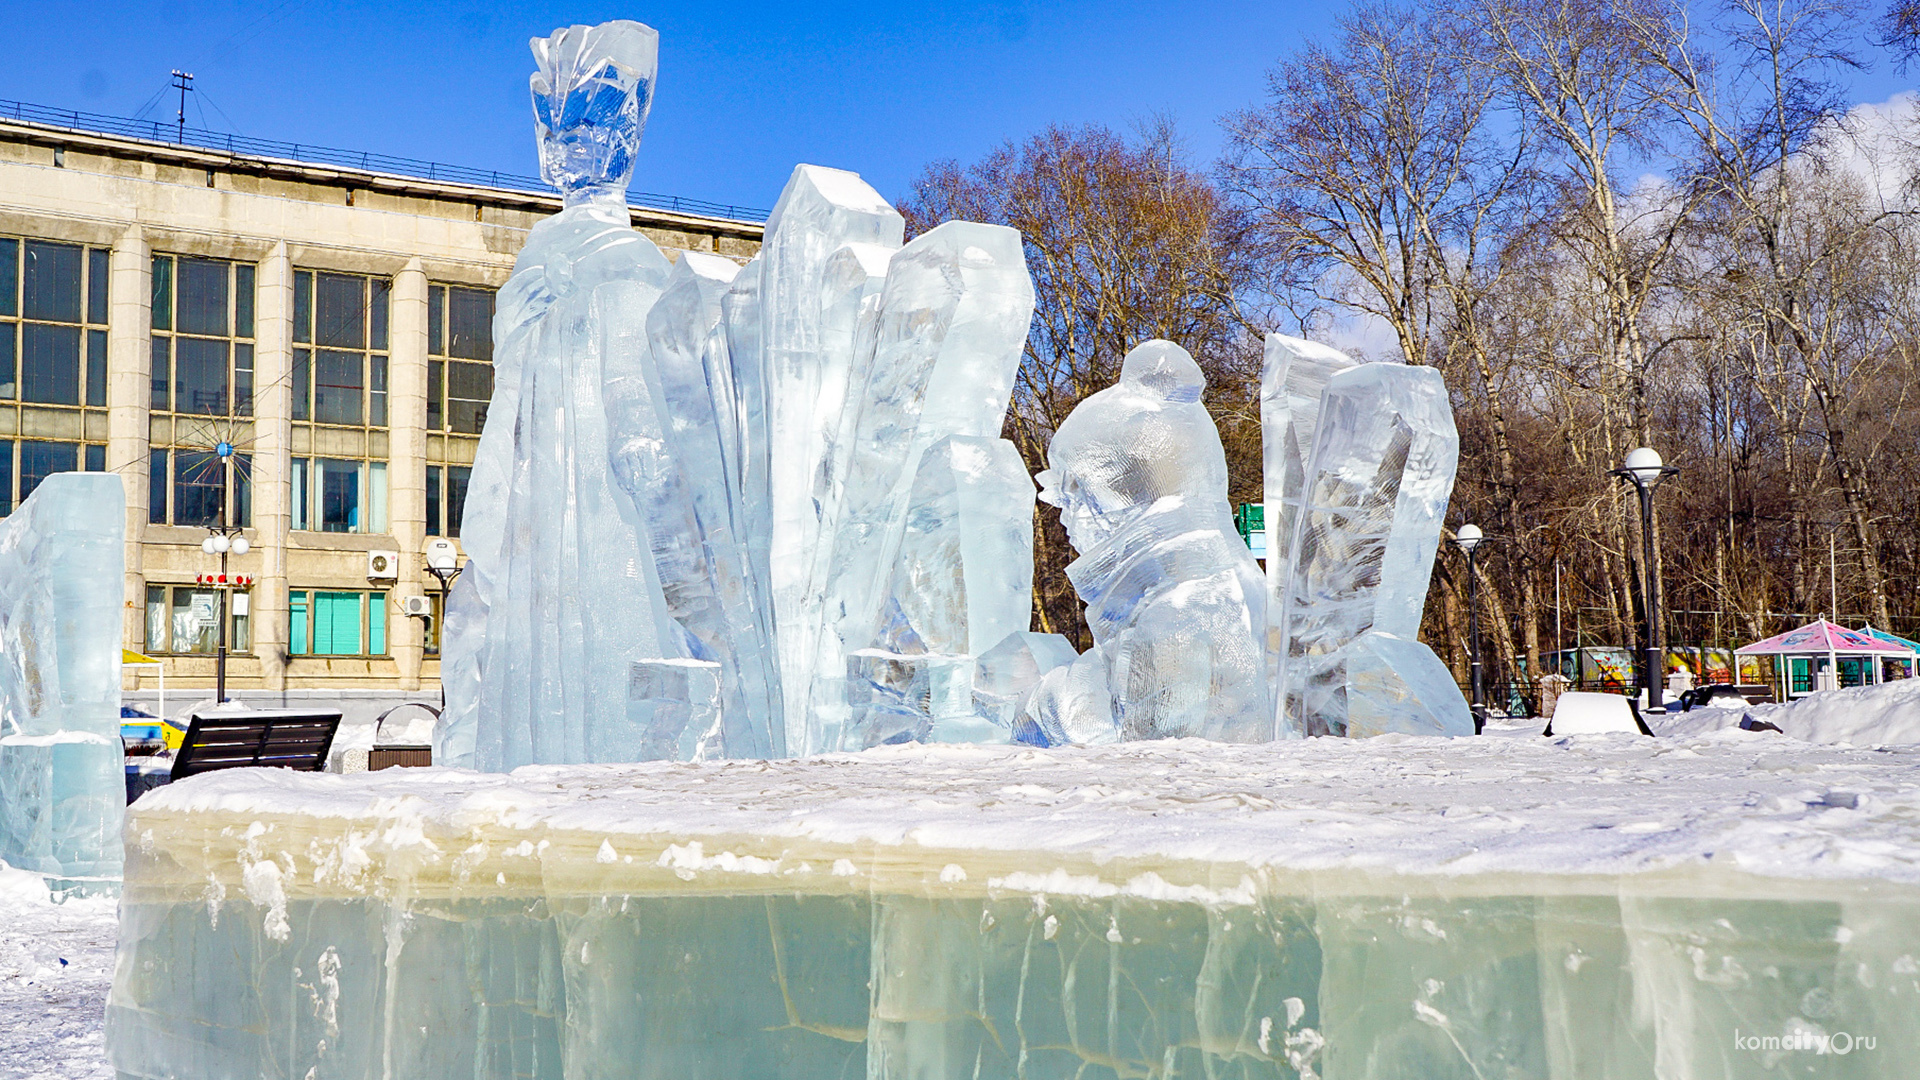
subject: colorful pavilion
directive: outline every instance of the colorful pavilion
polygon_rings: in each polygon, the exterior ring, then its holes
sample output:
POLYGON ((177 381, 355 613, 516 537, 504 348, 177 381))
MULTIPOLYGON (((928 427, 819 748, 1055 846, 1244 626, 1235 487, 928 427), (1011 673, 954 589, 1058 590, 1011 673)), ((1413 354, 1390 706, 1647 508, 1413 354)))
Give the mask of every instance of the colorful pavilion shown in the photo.
POLYGON ((1737 649, 1736 657, 1771 658, 1778 682, 1788 699, 1802 697, 1820 690, 1873 684, 1913 676, 1916 657, 1915 643, 1882 632, 1852 630, 1820 618, 1812 623, 1737 649))

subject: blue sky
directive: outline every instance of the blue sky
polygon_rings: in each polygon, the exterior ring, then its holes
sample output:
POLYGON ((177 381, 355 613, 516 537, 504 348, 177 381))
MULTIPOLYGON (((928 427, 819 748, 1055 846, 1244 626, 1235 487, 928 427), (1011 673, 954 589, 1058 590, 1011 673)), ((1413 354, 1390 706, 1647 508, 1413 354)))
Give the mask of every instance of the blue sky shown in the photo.
MULTIPOLYGON (((109 3, 15 0, 0 6, 0 32, 16 44, 0 69, 0 98, 119 115, 134 114, 166 85, 171 67, 194 71, 203 96, 189 103, 189 122, 255 137, 307 142, 528 174, 535 172, 525 85, 531 65, 525 39, 565 23, 636 17, 662 32, 660 83, 635 186, 648 191, 768 208, 795 162, 856 169, 888 197, 898 198, 929 160, 973 160, 995 145, 1053 122, 1126 125, 1157 111, 1175 117, 1201 163, 1218 153, 1220 116, 1259 99, 1265 72, 1306 38, 1329 30, 1335 5, 1287 3, 1151 4, 1130 2, 1029 4, 1006 0, 960 5, 567 2, 386 4, 369 0, 191 0, 109 3), (61 48, 18 48, 20 42, 60 42, 61 48)), ((1855 82, 1855 101, 1878 101, 1913 83, 1882 62, 1855 82)), ((171 119, 174 97, 168 91, 146 114, 171 119)))

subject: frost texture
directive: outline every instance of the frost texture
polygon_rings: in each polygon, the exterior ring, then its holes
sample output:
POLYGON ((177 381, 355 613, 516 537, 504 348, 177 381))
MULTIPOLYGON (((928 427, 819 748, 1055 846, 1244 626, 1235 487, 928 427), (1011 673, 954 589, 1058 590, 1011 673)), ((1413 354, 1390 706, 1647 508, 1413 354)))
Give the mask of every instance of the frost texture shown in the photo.
POLYGON ((124 488, 118 475, 92 473, 60 473, 47 477, 13 513, 0 521, 0 861, 69 883, 65 888, 87 888, 88 879, 118 882, 122 865, 121 818, 126 802, 120 732, 120 654, 125 524, 124 488))
POLYGON ((1189 354, 1169 341, 1149 341, 1127 354, 1118 383, 1092 395, 1075 408, 1050 442, 1041 498, 1061 509, 1061 520, 1079 557, 1066 570, 1085 606, 1096 647, 1071 665, 1049 672, 1025 709, 1035 728, 1049 742, 1197 736, 1239 742, 1267 740, 1272 728, 1264 651, 1265 587, 1257 564, 1232 524, 1224 453, 1214 423, 1201 401, 1206 379, 1189 354))
POLYGON ((1435 369, 1380 362, 1345 367, 1286 342, 1269 340, 1266 387, 1287 386, 1287 425, 1268 425, 1270 477, 1277 436, 1285 502, 1279 519, 1286 560, 1277 569, 1284 588, 1279 624, 1275 737, 1332 734, 1471 734, 1473 727, 1464 699, 1446 669, 1416 637, 1457 463, 1458 441, 1443 380, 1435 369), (1288 444, 1311 430, 1312 448, 1299 486, 1291 486, 1288 444), (1303 401, 1315 383, 1323 384, 1316 416, 1303 401))

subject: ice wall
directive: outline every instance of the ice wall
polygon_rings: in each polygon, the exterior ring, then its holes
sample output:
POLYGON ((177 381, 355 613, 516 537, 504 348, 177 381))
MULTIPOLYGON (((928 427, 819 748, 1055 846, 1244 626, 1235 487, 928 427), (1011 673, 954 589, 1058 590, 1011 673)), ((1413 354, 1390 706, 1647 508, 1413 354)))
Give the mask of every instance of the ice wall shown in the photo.
MULTIPOLYGON (((1458 441, 1443 379, 1433 368, 1372 362, 1340 369, 1325 377, 1303 480, 1282 509, 1285 591, 1280 614, 1275 735, 1374 734, 1390 731, 1423 734, 1471 734, 1471 717, 1451 675, 1418 639, 1421 614, 1457 463, 1458 441)), ((1290 366, 1291 375, 1269 371, 1266 385, 1288 382, 1309 388, 1338 364, 1324 357, 1308 368, 1298 348, 1270 342, 1269 361, 1290 366)), ((1266 433, 1281 444, 1284 471, 1288 440, 1307 427, 1305 408, 1292 408, 1288 426, 1266 433)))
POLYGON ((1085 607, 1096 647, 1071 665, 1049 672, 1026 706, 1027 715, 1050 742, 1197 736, 1240 742, 1269 739, 1272 725, 1264 654, 1265 588, 1256 562, 1236 532, 1228 504, 1225 456, 1214 423, 1200 399, 1206 379, 1189 354, 1171 342, 1150 340, 1127 354, 1117 383, 1090 396, 1074 409, 1050 442, 1041 499, 1061 508, 1061 520, 1079 557, 1066 570, 1085 607))
POLYGON ((1315 739, 1246 747, 1173 741, 1036 754, 1024 747, 912 746, 806 760, 523 770, 510 776, 398 770, 353 776, 212 774, 156 791, 133 807, 116 979, 107 1007, 108 1061, 123 1077, 712 1077, 847 1078, 1163 1077, 1169 1080, 1541 1077, 1562 1080, 1704 1079, 1795 1075, 1904 1079, 1920 1046, 1912 1005, 1920 986, 1920 873, 1897 853, 1920 846, 1920 797, 1896 754, 1804 746, 1788 769, 1754 769, 1760 734, 1729 732, 1667 745, 1619 738, 1394 740, 1315 739))
MULTIPOLYGON (((1263 442, 1265 527, 1267 543, 1267 660, 1270 679, 1277 679, 1286 611, 1285 596, 1295 523, 1319 420, 1322 394, 1333 375, 1357 366, 1360 362, 1332 348, 1308 340, 1272 333, 1266 335, 1260 401, 1263 442)), ((1279 701, 1277 682, 1273 688, 1279 701)))
POLYGON ((845 303, 850 262, 867 269, 877 260, 857 249, 836 260, 850 244, 890 251, 901 248, 904 219, 855 173, 804 164, 796 168, 767 223, 757 269, 759 273, 757 347, 764 411, 747 422, 765 431, 769 584, 785 702, 786 740, 789 752, 806 753, 821 749, 806 718, 824 609, 824 587, 816 581, 817 551, 831 540, 845 492, 839 438, 855 362, 854 339, 862 305, 845 303))
POLYGON ((120 737, 120 650, 124 578, 125 498, 121 477, 108 473, 60 473, 47 477, 11 515, 0 519, 0 859, 11 866, 51 876, 61 888, 109 887, 120 878, 122 865, 121 820, 125 805, 124 752, 120 737))

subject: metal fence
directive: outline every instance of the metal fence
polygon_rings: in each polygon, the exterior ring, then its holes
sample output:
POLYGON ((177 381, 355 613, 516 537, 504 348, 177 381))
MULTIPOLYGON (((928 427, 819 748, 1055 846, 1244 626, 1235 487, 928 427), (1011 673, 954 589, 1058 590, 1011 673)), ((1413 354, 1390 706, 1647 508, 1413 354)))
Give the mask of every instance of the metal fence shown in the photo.
MULTIPOLYGON (((486 187, 551 194, 553 188, 540 178, 367 152, 249 137, 156 120, 139 120, 0 99, 0 118, 157 143, 217 151, 238 158, 279 159, 486 187)), ((768 210, 645 192, 628 192, 633 205, 758 224, 766 221, 768 210)))

